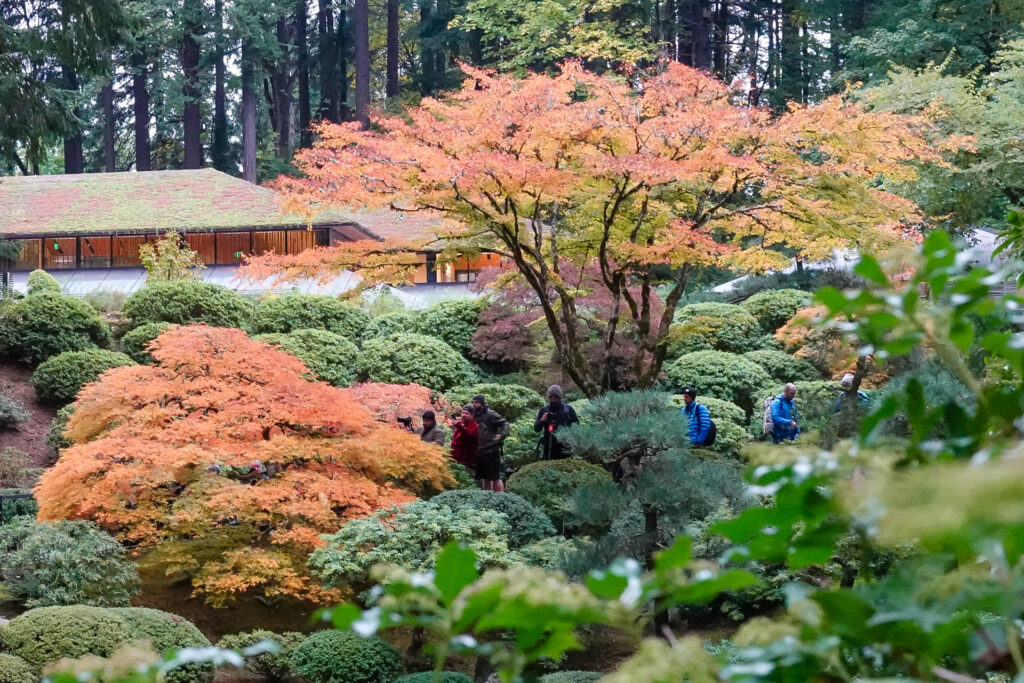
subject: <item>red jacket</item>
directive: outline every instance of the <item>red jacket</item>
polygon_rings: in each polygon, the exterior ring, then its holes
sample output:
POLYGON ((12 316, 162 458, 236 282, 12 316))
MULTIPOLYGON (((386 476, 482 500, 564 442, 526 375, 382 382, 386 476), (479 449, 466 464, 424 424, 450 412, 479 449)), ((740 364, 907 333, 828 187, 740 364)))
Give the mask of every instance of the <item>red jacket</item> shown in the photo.
POLYGON ((475 467, 477 462, 478 442, 478 424, 474 421, 466 425, 459 421, 454 424, 450 453, 453 459, 468 467, 475 467))

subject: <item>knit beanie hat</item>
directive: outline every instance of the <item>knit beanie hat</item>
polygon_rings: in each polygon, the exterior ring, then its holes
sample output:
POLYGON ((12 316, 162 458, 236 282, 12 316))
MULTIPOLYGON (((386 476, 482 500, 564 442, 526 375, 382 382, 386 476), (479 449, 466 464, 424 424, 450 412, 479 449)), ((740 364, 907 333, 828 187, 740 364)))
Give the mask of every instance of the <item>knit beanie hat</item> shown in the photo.
POLYGON ((841 388, 846 389, 852 388, 854 379, 854 375, 847 372, 842 378, 840 384, 841 388))
POLYGON ((549 398, 556 397, 559 399, 563 399, 563 392, 561 387, 556 384, 549 387, 547 394, 549 398))
POLYGON ((427 410, 422 413, 422 420, 436 421, 435 413, 431 410, 427 410))
POLYGON ((484 394, 477 394, 472 397, 472 402, 480 403, 482 405, 486 406, 486 400, 484 394))

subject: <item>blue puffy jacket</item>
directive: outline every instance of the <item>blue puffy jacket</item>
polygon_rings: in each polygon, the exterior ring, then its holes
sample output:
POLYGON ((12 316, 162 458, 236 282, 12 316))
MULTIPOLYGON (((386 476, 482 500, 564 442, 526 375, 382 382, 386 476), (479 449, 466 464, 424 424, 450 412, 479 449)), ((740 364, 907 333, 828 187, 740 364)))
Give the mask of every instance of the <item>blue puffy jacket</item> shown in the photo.
POLYGON ((799 427, 793 427, 790 423, 791 421, 798 422, 798 414, 797 405, 795 399, 787 399, 784 394, 778 394, 772 404, 771 411, 773 427, 772 433, 777 440, 782 439, 794 439, 800 432, 799 427))
POLYGON ((688 406, 684 407, 681 411, 688 419, 688 434, 692 446, 702 446, 707 439, 711 424, 711 419, 708 409, 695 401, 688 406))

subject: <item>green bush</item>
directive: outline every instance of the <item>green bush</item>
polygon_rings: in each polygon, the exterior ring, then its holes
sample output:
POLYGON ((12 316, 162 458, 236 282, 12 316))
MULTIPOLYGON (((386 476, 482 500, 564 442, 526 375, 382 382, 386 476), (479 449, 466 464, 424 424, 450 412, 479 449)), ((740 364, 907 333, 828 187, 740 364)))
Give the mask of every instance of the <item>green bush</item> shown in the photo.
POLYGON ((513 467, 520 467, 535 462, 541 458, 543 454, 538 444, 540 435, 534 429, 534 419, 532 415, 510 423, 509 436, 504 440, 502 460, 503 464, 513 467))
MULTIPOLYGON (((123 619, 132 634, 138 634, 129 640, 144 639, 149 641, 153 649, 159 654, 164 655, 169 651, 189 647, 207 647, 211 643, 192 622, 180 616, 159 610, 141 607, 124 607, 107 610, 123 619)), ((214 670, 211 665, 200 665, 192 664, 173 670, 167 677, 168 683, 199 683, 213 679, 214 670)))
POLYGON ((21 402, 12 397, 4 395, 0 395, 0 430, 13 429, 30 418, 30 415, 21 402))
MULTIPOLYGON (((708 396, 698 395, 697 402, 707 407, 711 417, 719 428, 726 422, 731 422, 741 427, 745 427, 747 423, 746 415, 742 408, 728 401, 708 396)), ((682 393, 670 397, 669 405, 680 410, 685 406, 682 393)))
POLYGON ((456 350, 465 353, 471 348, 473 336, 477 329, 479 316, 482 309, 482 301, 475 299, 447 299, 434 304, 420 314, 417 321, 417 332, 440 339, 456 350))
MULTIPOLYGON (((817 380, 815 381, 801 381, 793 382, 797 388, 798 421, 803 432, 819 427, 832 416, 834 403, 839 394, 840 390, 837 382, 817 380)), ((749 432, 759 438, 763 433, 763 413, 760 409, 765 399, 778 396, 783 390, 782 383, 764 386, 757 395, 759 408, 751 418, 749 432)))
POLYGON ((0 526, 0 556, 5 557, 0 570, 0 578, 6 589, 14 598, 30 608, 57 605, 128 606, 139 580, 135 564, 129 560, 123 547, 111 536, 92 523, 81 520, 50 522, 38 522, 31 518, 22 516, 0 526))
POLYGON ((771 383, 770 377, 760 366, 741 355, 718 351, 698 351, 683 356, 665 366, 665 372, 669 384, 674 390, 679 391, 688 386, 696 387, 699 395, 730 401, 744 409, 749 414, 753 413, 757 391, 771 383))
POLYGON ((341 387, 348 386, 355 382, 360 355, 358 347, 340 334, 320 329, 299 329, 288 333, 275 333, 260 335, 256 338, 273 345, 278 346, 305 363, 311 372, 314 379, 326 382, 341 387))
POLYGON ((549 518, 540 510, 520 496, 513 493, 499 493, 478 489, 476 490, 452 490, 444 492, 431 499, 432 504, 447 507, 456 512, 467 510, 491 510, 506 515, 511 529, 509 537, 509 547, 515 548, 554 534, 555 530, 549 518))
POLYGON ((348 631, 327 630, 317 632, 306 638, 294 651, 290 660, 291 669, 311 683, 390 683, 402 672, 402 663, 398 654, 383 641, 375 637, 365 638, 348 631))
POLYGON ((694 351, 716 350, 740 353, 755 347, 762 333, 759 323, 753 316, 739 306, 723 303, 698 303, 686 306, 679 310, 666 338, 667 351, 668 357, 675 358, 694 351))
POLYGON ((16 359, 36 364, 50 357, 66 351, 78 351, 109 345, 111 337, 109 328, 98 312, 80 299, 47 292, 25 298, 14 306, 5 322, 5 340, 8 353, 16 359))
POLYGON ((578 489, 611 481, 611 475, 601 467, 579 460, 567 459, 532 463, 523 467, 509 478, 507 488, 509 492, 516 493, 547 514, 557 529, 565 531, 567 511, 566 503, 578 489))
POLYGON ((408 312, 396 312, 373 318, 367 327, 365 338, 381 338, 400 333, 410 333, 416 331, 418 318, 416 314, 408 312))
POLYGON ((125 620, 108 608, 75 605, 35 608, 17 617, 0 630, 0 648, 26 660, 38 674, 46 664, 54 663, 63 658, 77 658, 87 655, 109 657, 119 645, 143 638, 144 634, 133 631, 125 620))
POLYGON ((225 635, 217 644, 219 648, 241 650, 269 640, 279 646, 278 652, 267 652, 245 658, 245 670, 256 676, 272 681, 281 681, 290 675, 290 659, 295 649, 305 638, 305 634, 294 632, 277 633, 265 630, 254 630, 254 631, 225 635))
MULTIPOLYGON (((34 498, 30 498, 4 499, 0 505, 0 525, 18 517, 26 517, 34 519, 38 511, 38 506, 34 498)), ((22 488, 0 488, 0 497, 7 496, 11 496, 31 493, 30 489, 22 488)))
POLYGON ((582 671, 561 671, 542 676, 538 683, 589 683, 600 680, 604 675, 603 673, 582 671))
POLYGON ((771 334, 793 317, 798 309, 808 306, 812 298, 809 292, 793 289, 762 290, 747 299, 740 306, 756 318, 764 332, 771 334))
POLYGON ((0 448, 0 487, 13 488, 29 488, 33 487, 42 473, 42 468, 35 467, 34 459, 26 452, 15 447, 6 446, 0 448))
POLYGON ((565 557, 570 557, 579 552, 580 546, 577 539, 557 535, 546 537, 517 549, 517 553, 521 562, 527 565, 554 571, 563 569, 565 557))
POLYGON ((122 353, 101 349, 87 349, 89 350, 64 352, 50 358, 43 362, 32 375, 31 381, 40 402, 54 404, 66 404, 72 402, 83 386, 96 381, 103 372, 113 368, 134 365, 133 359, 122 353))
POLYGON ((38 269, 32 271, 29 275, 27 283, 29 296, 37 294, 45 293, 62 294, 62 288, 58 281, 51 275, 43 270, 38 269))
POLYGON ((286 333, 301 329, 315 329, 326 330, 342 336, 356 343, 362 342, 371 320, 369 315, 364 311, 335 297, 292 293, 263 300, 258 305, 253 315, 252 326, 253 333, 286 333))
POLYGON ((762 367, 772 380, 783 383, 799 381, 819 381, 820 376, 814 365, 805 359, 796 357, 778 350, 759 349, 742 354, 747 358, 762 367))
POLYGON ((122 313, 137 326, 150 322, 165 322, 174 324, 205 323, 212 326, 240 328, 246 326, 252 315, 252 304, 235 291, 222 286, 196 280, 153 281, 131 295, 125 303, 122 313))
POLYGON ((168 322, 148 322, 135 328, 123 335, 120 341, 121 351, 140 364, 150 364, 154 361, 147 351, 147 346, 165 330, 172 326, 168 322))
POLYGON ((61 408, 53 419, 47 432, 45 443, 51 449, 54 459, 58 456, 60 451, 71 446, 73 442, 64 435, 64 431, 73 412, 73 404, 69 404, 61 408))
POLYGON ((39 677, 30 664, 23 659, 14 655, 0 653, 0 683, 38 683, 39 677))
POLYGON ((473 679, 465 674, 457 672, 441 672, 438 674, 434 672, 420 672, 401 677, 395 680, 394 683, 473 683, 473 679))
POLYGON ((484 394, 489 406, 511 422, 524 418, 530 418, 531 426, 536 412, 545 402, 544 397, 538 392, 528 387, 514 384, 482 383, 464 387, 456 387, 450 390, 446 394, 456 405, 464 405, 470 403, 473 396, 477 394, 484 394))
POLYGON ((441 340, 419 334, 398 334, 385 338, 371 339, 364 343, 360 379, 381 383, 404 384, 416 383, 438 391, 445 391, 453 387, 472 383, 475 379, 475 370, 458 352, 441 340))

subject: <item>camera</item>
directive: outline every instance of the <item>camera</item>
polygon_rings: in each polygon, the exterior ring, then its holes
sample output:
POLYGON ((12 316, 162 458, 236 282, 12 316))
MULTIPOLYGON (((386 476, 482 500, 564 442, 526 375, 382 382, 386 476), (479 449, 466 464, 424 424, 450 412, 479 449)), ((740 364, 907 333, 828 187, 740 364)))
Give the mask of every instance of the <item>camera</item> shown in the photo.
POLYGON ((403 425, 407 428, 411 428, 412 420, 412 416, 406 416, 404 417, 400 416, 396 417, 396 421, 403 425))

